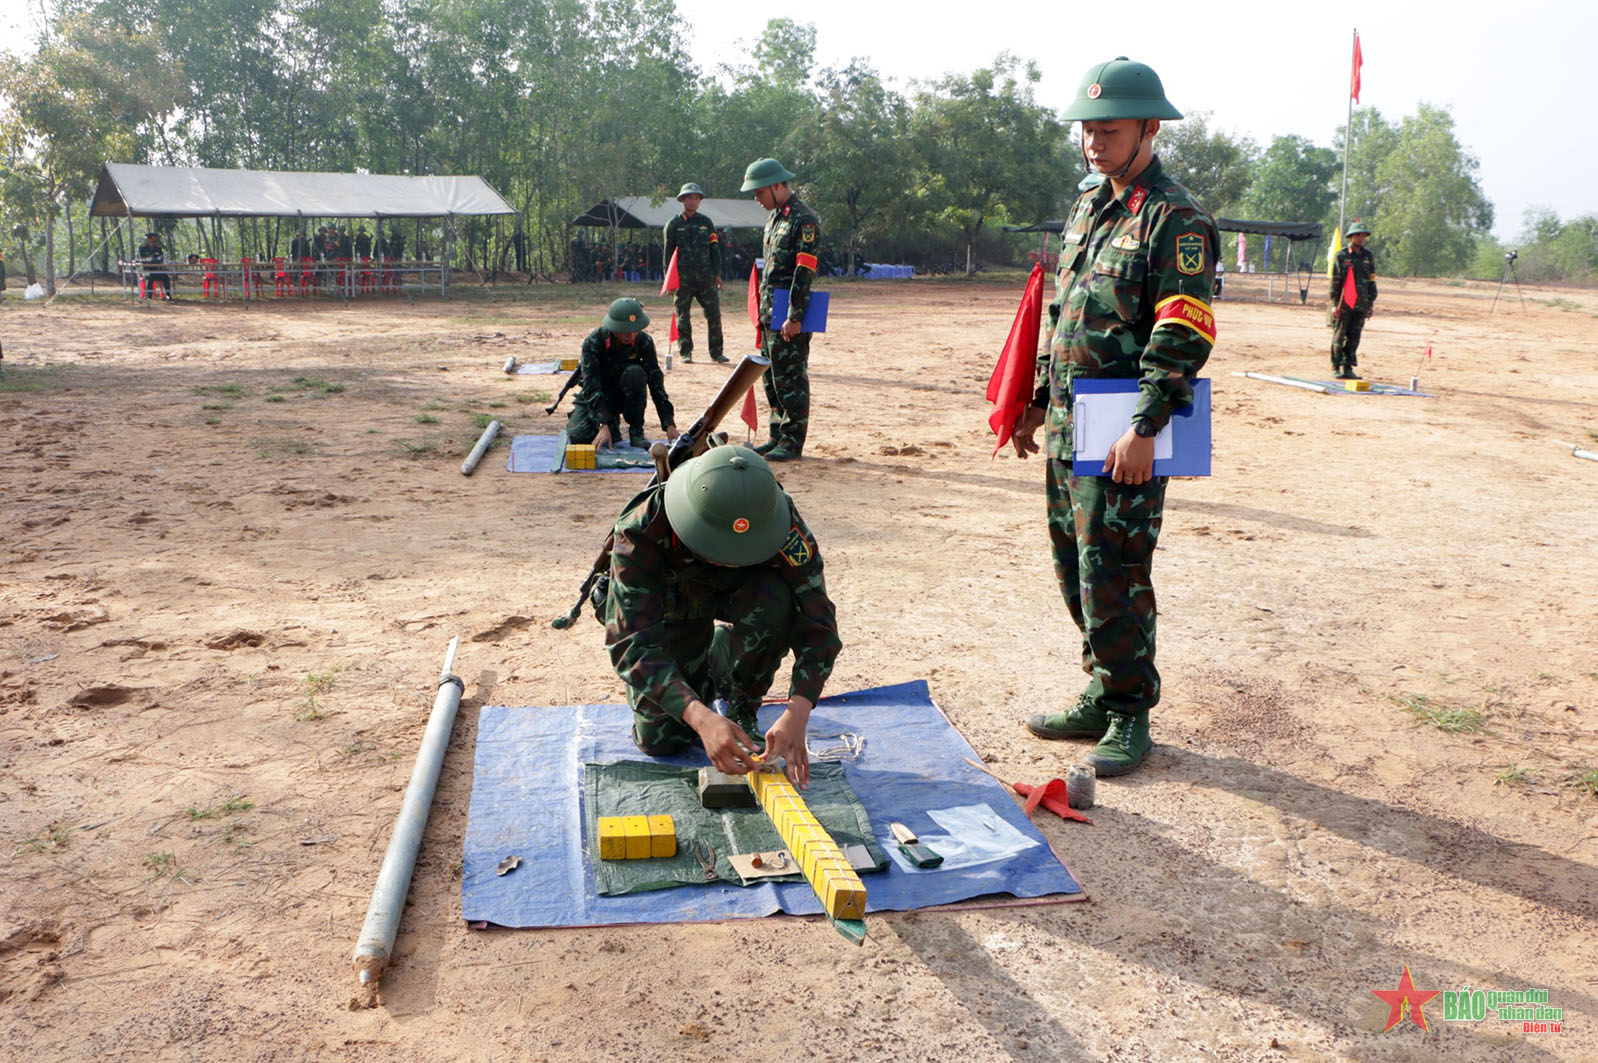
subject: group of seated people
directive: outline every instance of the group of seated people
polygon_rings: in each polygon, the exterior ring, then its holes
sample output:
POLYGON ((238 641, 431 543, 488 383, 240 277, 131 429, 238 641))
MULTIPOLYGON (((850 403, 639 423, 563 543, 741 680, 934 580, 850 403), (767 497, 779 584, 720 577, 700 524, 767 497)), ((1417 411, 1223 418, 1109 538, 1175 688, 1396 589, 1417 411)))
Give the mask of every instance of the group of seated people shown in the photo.
POLYGON ((361 224, 352 236, 346 226, 325 226, 318 228, 314 239, 308 239, 305 230, 298 231, 291 243, 288 257, 294 261, 316 261, 323 262, 350 261, 371 259, 375 250, 377 258, 386 261, 397 261, 403 258, 405 240, 397 224, 386 236, 379 227, 374 245, 374 239, 361 224))

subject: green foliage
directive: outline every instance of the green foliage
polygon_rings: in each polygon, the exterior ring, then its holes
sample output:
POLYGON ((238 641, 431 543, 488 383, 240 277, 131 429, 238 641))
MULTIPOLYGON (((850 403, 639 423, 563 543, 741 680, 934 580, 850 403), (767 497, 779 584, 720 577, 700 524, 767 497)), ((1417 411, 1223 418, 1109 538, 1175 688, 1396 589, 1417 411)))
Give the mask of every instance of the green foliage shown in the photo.
POLYGON ((1165 171, 1190 190, 1203 207, 1213 215, 1237 216, 1250 182, 1258 150, 1252 141, 1236 138, 1209 127, 1209 112, 1188 112, 1183 120, 1163 123, 1153 142, 1165 171))
POLYGON ((1241 213, 1249 219, 1292 221, 1319 221, 1335 210, 1342 167, 1339 158, 1331 149, 1316 146, 1306 138, 1297 135, 1276 137, 1255 163, 1252 180, 1242 199, 1241 213))

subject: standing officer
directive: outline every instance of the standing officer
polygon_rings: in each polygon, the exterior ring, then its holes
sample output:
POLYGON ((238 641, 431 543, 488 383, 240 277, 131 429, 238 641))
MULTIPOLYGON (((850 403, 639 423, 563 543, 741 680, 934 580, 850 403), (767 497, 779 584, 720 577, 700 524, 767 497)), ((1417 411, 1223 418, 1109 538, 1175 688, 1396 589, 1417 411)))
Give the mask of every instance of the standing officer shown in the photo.
POLYGON ((1160 697, 1160 679, 1154 663, 1156 612, 1150 569, 1162 520, 1166 478, 1153 476, 1154 438, 1177 409, 1191 403, 1193 379, 1208 357, 1216 335, 1211 300, 1218 241, 1213 221, 1183 187, 1165 175, 1151 145, 1162 119, 1180 119, 1152 68, 1120 57, 1090 68, 1064 118, 1080 122, 1085 162, 1106 179, 1080 196, 1071 210, 1061 243, 1056 295, 1049 308, 1050 337, 1033 402, 1016 422, 1013 445, 1019 457, 1038 450, 1032 434, 1046 421, 1048 526, 1059 587, 1081 636, 1082 668, 1092 677, 1073 707, 1063 712, 1028 717, 1027 728, 1044 739, 1091 738, 1099 742, 1086 759, 1102 775, 1119 775, 1137 768, 1150 748, 1149 713, 1160 697), (1072 474, 1072 381, 1081 377, 1136 379, 1139 387, 1129 425, 1110 450, 1101 477, 1072 474))
POLYGON ((770 414, 769 440, 756 449, 770 461, 786 461, 800 459, 807 433, 810 402, 808 367, 810 334, 800 330, 818 264, 817 257, 820 241, 820 219, 792 190, 790 183, 796 177, 773 158, 762 158, 748 165, 741 191, 752 192, 761 206, 770 212, 763 236, 764 267, 759 287, 761 350, 772 361, 763 378, 770 414), (789 289, 789 305, 784 322, 771 321, 774 293, 779 288, 789 289))
POLYGON ((1333 305, 1334 333, 1331 348, 1331 360, 1334 373, 1338 379, 1361 379, 1354 371, 1363 325, 1374 310, 1377 292, 1373 254, 1364 247, 1370 230, 1357 219, 1347 229, 1345 235, 1348 245, 1337 254, 1332 273, 1330 297, 1333 305), (1343 300, 1345 279, 1349 270, 1353 271, 1356 301, 1351 308, 1343 300))
POLYGON ((681 464, 664 484, 649 487, 629 503, 616 522, 605 616, 607 646, 634 713, 633 740, 648 756, 672 756, 698 737, 716 768, 736 775, 753 770, 759 735, 756 713, 789 649, 795 654, 787 707, 763 738, 767 758, 786 758, 789 777, 800 787, 808 784, 807 723, 841 647, 833 604, 827 596, 821 556, 813 536, 765 462, 748 448, 723 444, 681 464), (709 708, 718 698, 727 701, 726 717, 709 708))
POLYGON ((172 300, 172 278, 170 272, 149 272, 149 265, 165 264, 165 253, 157 233, 152 231, 147 233, 143 243, 137 248, 137 255, 145 270, 145 298, 150 299, 155 297, 155 289, 158 284, 162 290, 162 299, 168 301, 172 300))
POLYGON ((689 312, 693 301, 698 300, 705 316, 710 356, 713 361, 724 363, 728 361, 724 354, 719 298, 722 258, 717 232, 711 219, 698 211, 704 194, 696 183, 683 184, 677 198, 683 207, 683 213, 668 220, 664 232, 664 258, 668 266, 674 251, 677 255, 679 283, 675 293, 675 310, 680 340, 681 361, 692 362, 693 340, 689 312))
POLYGON ((674 409, 666 393, 652 338, 642 331, 650 322, 639 300, 624 297, 613 302, 601 326, 585 337, 579 361, 581 391, 566 426, 569 442, 607 447, 619 438, 621 418, 625 417, 629 427, 629 444, 645 449, 650 445, 644 429, 645 399, 651 397, 668 441, 678 436, 674 421, 674 409))

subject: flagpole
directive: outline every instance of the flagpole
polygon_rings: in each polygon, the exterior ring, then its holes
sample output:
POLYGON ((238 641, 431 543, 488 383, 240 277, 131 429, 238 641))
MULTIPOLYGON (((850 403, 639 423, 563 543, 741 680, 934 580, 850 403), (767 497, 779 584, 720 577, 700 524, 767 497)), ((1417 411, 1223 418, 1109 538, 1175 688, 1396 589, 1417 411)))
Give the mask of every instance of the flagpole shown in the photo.
MULTIPOLYGON (((1338 233, 1344 233, 1346 226, 1346 201, 1348 181, 1349 154, 1352 140, 1352 113, 1353 95, 1351 83, 1347 91, 1348 100, 1345 127, 1345 142, 1338 233)), ((1350 70, 1354 70, 1354 56, 1358 46, 1357 26, 1353 32, 1353 42, 1351 46, 1350 70)))

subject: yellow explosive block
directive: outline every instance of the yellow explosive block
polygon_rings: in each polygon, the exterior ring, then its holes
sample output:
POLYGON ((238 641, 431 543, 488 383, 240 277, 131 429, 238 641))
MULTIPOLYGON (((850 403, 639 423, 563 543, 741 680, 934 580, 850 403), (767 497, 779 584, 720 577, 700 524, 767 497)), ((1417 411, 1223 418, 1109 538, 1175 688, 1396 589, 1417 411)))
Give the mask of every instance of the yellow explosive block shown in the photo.
POLYGON ((598 817, 599 855, 602 860, 619 860, 626 859, 625 837, 622 817, 598 817))
POLYGON ((671 857, 676 855, 677 847, 675 830, 673 818, 669 815, 660 814, 647 817, 650 842, 650 856, 654 858, 671 857))
POLYGON ((836 843, 814 817, 798 791, 782 773, 757 770, 746 776, 749 785, 791 852, 829 915, 836 919, 863 919, 866 903, 865 887, 836 843))
POLYGON ((1352 392, 1364 392, 1369 391, 1371 386, 1369 381, 1363 380, 1347 380, 1344 382, 1345 390, 1352 392))
POLYGON ((623 816, 626 853, 626 859, 646 859, 650 857, 650 842, 648 817, 643 815, 623 816))
POLYGON ((561 357, 559 364, 559 370, 569 372, 577 369, 579 364, 579 357, 561 357))
POLYGON ((596 469, 596 447, 592 444, 568 444, 566 450, 565 467, 569 469, 596 469))

